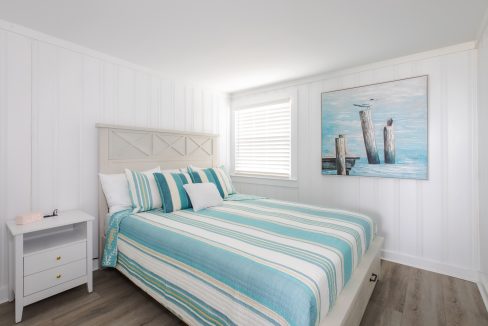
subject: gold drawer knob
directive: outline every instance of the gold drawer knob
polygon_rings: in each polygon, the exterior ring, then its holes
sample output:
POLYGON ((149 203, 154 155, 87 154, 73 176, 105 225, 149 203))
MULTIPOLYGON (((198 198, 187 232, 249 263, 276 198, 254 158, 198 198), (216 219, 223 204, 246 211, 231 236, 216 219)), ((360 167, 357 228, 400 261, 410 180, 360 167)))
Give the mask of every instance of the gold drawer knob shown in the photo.
POLYGON ((61 260, 61 256, 57 256, 56 259, 57 261, 61 260))
POLYGON ((62 275, 61 274, 57 274, 56 277, 58 279, 60 279, 62 275))

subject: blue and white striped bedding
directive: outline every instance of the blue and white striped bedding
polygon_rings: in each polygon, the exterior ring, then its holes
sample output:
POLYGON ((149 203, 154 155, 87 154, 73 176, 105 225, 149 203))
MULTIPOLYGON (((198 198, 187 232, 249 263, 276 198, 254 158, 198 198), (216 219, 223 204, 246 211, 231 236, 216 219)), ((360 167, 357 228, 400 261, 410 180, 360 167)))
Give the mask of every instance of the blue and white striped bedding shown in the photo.
POLYGON ((268 199, 258 199, 246 200, 247 196, 237 195, 224 202, 223 206, 206 209, 196 213, 189 209, 168 213, 157 210, 133 214, 128 211, 116 213, 112 216, 107 234, 103 265, 117 268, 139 286, 190 325, 318 325, 331 308, 374 238, 374 222, 364 215, 268 199))

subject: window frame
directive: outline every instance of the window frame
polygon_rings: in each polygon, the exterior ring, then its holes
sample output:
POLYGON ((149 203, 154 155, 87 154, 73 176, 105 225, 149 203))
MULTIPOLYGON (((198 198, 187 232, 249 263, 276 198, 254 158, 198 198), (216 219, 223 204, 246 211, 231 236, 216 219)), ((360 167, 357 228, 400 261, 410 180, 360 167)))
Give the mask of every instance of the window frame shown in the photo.
POLYGON ((230 172, 231 176, 239 182, 245 183, 252 179, 254 183, 284 185, 291 182, 296 183, 298 179, 298 165, 297 152, 298 132, 297 128, 298 124, 297 117, 297 91, 288 90, 270 93, 246 96, 232 100, 231 106, 230 123, 230 172), (239 174, 235 172, 235 112, 240 110, 262 105, 266 105, 281 102, 290 100, 291 118, 291 149, 290 162, 291 166, 290 173, 290 177, 279 177, 256 174, 239 174))

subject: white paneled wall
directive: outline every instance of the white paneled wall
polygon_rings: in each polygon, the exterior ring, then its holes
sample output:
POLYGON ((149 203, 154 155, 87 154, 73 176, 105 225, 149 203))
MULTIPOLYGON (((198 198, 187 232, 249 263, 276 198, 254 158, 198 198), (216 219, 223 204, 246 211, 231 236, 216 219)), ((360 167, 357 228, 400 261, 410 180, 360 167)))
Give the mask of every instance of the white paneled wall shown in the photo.
POLYGON ((484 296, 486 305, 488 306, 488 169, 484 168, 488 165, 488 128, 486 127, 488 123, 488 25, 486 25, 480 38, 478 48, 478 88, 479 136, 479 216, 480 222, 479 228, 480 250, 480 284, 483 284, 480 288, 481 292, 484 296))
MULTIPOLYGON (((220 150, 222 163, 228 163, 228 96, 190 84, 165 79, 154 73, 116 59, 68 44, 34 32, 20 33, 0 28, 0 252, 0 300, 5 297, 5 288, 7 281, 7 258, 5 220, 14 218, 16 214, 29 211, 49 212, 55 208, 64 209, 80 208, 94 215, 97 213, 98 170, 97 153, 97 132, 94 126, 97 122, 169 129, 191 130, 218 133, 222 136, 220 150)), ((93 253, 97 255, 97 244, 93 253)))
POLYGON ((251 180, 236 183, 237 190, 278 198, 367 213, 377 221, 379 234, 385 237, 384 258, 473 280, 478 266, 477 223, 477 198, 476 75, 476 51, 472 42, 450 48, 393 60, 316 78, 277 85, 232 95, 231 106, 256 96, 285 90, 289 92, 298 91, 298 183, 285 186, 262 185, 262 180, 251 180), (321 176, 321 92, 411 77, 429 74, 429 181, 360 177, 321 176))

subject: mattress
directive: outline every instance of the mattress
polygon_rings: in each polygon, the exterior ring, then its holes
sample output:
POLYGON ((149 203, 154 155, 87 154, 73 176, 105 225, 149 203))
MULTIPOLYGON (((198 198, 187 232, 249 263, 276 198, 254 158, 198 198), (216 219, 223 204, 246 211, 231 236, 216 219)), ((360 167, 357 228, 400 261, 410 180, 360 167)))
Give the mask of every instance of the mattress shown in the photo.
POLYGON ((234 200, 225 201, 223 205, 196 212, 183 210, 168 214, 158 210, 134 214, 127 211, 116 213, 111 217, 103 260, 103 266, 115 267, 145 291, 190 325, 318 325, 332 307, 372 242, 374 237, 374 223, 369 217, 359 214, 282 201, 241 197, 234 200))

